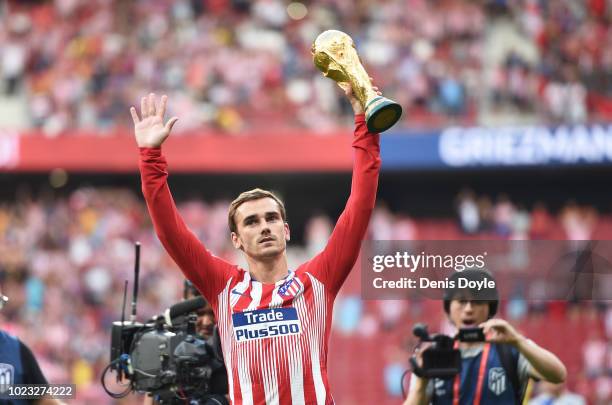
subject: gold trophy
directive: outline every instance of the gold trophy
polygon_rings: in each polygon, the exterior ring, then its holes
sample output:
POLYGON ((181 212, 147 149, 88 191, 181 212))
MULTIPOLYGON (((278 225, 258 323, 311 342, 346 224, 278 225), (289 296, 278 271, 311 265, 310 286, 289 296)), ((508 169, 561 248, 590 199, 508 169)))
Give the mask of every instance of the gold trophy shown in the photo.
POLYGON ((368 130, 374 133, 379 133, 385 131, 394 125, 399 119, 403 111, 399 104, 387 98, 378 95, 374 90, 368 74, 362 65, 351 37, 345 33, 337 30, 328 30, 318 36, 312 46, 312 51, 314 62, 318 69, 322 71, 324 75, 339 83, 347 83, 351 85, 354 93, 364 108, 368 130))

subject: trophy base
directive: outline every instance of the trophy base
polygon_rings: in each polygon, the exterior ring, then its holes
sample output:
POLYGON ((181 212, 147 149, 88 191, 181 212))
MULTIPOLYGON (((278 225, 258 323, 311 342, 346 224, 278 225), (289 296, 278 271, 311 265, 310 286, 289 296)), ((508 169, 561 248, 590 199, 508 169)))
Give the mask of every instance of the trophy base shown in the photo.
POLYGON ((397 103, 391 100, 381 96, 378 96, 370 101, 366 107, 365 115, 368 131, 374 133, 380 133, 385 131, 392 127, 399 119, 402 113, 402 107, 397 103))

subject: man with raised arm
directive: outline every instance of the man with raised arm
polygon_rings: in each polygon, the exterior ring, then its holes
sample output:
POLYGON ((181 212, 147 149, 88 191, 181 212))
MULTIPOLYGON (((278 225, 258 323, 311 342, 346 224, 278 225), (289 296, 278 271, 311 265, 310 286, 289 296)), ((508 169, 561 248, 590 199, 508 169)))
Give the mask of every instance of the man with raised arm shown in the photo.
POLYGON ((259 189, 243 192, 229 206, 228 221, 233 245, 245 254, 248 266, 245 270, 212 255, 186 226, 176 208, 167 183, 168 166, 160 148, 179 118, 173 117, 164 124, 167 96, 162 96, 159 104, 154 93, 142 98, 140 117, 133 106, 130 110, 134 121, 136 141, 140 149, 140 168, 143 192, 158 238, 186 276, 202 293, 212 306, 218 321, 225 364, 228 370, 230 399, 235 404, 333 404, 327 374, 327 355, 333 303, 340 288, 356 261, 375 202, 380 164, 379 135, 368 133, 362 107, 349 88, 344 91, 355 112, 355 130, 352 142, 354 161, 351 193, 325 249, 315 257, 295 269, 288 269, 285 244, 291 239, 283 203, 271 192, 259 189))

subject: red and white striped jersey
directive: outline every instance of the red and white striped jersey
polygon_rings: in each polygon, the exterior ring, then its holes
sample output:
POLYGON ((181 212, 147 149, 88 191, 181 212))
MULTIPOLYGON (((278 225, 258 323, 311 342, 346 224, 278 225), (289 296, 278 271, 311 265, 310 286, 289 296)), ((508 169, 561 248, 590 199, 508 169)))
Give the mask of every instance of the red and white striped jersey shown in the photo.
POLYGON ((226 365, 232 376, 229 381, 230 395, 235 404, 328 404, 333 402, 328 386, 325 366, 333 297, 329 297, 322 282, 300 268, 286 278, 273 285, 268 285, 252 280, 248 272, 244 271, 235 279, 230 280, 219 296, 218 311, 218 323, 226 365))
POLYGON ((287 276, 274 284, 265 284, 252 279, 250 273, 212 255, 188 229, 177 212, 167 184, 166 162, 159 148, 142 148, 140 165, 143 192, 159 239, 187 277, 195 284, 212 306, 217 318, 224 358, 229 378, 229 393, 233 404, 255 405, 268 404, 333 404, 327 376, 327 353, 333 303, 340 288, 356 261, 375 201, 380 164, 379 135, 368 133, 363 115, 357 115, 353 142, 354 162, 351 194, 325 249, 311 260, 288 272, 287 276))

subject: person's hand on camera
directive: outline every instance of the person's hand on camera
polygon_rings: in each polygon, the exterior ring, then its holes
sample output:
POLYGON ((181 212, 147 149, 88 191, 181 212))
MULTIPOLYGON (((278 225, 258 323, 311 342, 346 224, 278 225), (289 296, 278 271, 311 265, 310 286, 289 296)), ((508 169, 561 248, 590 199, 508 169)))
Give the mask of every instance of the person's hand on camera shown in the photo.
POLYGON ((554 383, 562 383, 567 377, 567 369, 557 356, 545 349, 539 346, 534 342, 527 339, 519 333, 507 322, 501 319, 491 319, 479 325, 483 328, 488 341, 494 343, 501 343, 510 344, 516 347, 521 354, 525 357, 530 366, 529 374, 538 379, 548 381, 554 383))
POLYGON ((522 335, 517 332, 515 328, 506 321, 502 319, 491 319, 479 325, 482 328, 488 342, 510 344, 516 346, 522 338, 522 335))
POLYGON ((130 111, 134 124, 136 141, 139 147, 160 147, 161 145, 169 135, 172 128, 179 118, 173 116, 164 124, 163 120, 166 108, 167 100, 167 96, 163 95, 158 105, 154 92, 146 96, 141 98, 141 114, 139 118, 135 107, 131 106, 130 111))
POLYGON ((415 348, 414 352, 414 356, 418 366, 421 367, 423 366, 423 353, 433 345, 432 342, 424 342, 415 348))
POLYGON ((426 391, 429 379, 421 376, 421 373, 417 371, 423 367, 423 353, 430 348, 434 344, 431 342, 423 342, 415 348, 414 353, 410 361, 413 373, 410 384, 410 391, 403 405, 421 405, 426 403, 426 391))

